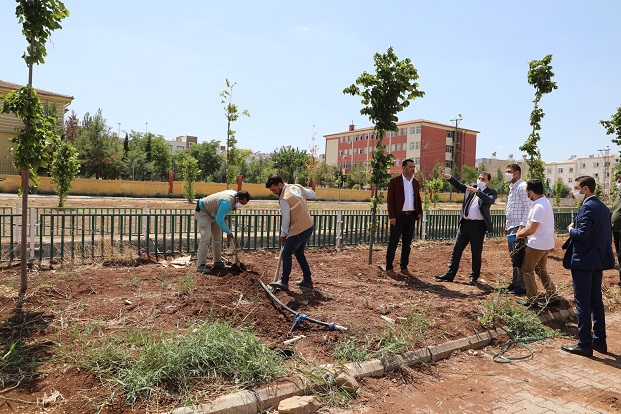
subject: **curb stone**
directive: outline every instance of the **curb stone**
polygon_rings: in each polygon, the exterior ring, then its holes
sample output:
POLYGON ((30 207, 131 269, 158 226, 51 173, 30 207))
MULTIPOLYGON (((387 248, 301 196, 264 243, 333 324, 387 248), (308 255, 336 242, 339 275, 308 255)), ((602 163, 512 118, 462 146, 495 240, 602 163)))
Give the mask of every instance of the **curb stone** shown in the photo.
MULTIPOLYGON (((349 363, 336 367, 332 364, 323 365, 327 370, 334 373, 345 372, 357 379, 368 377, 380 377, 405 365, 409 366, 419 363, 426 363, 439 360, 448 357, 453 351, 481 348, 490 344, 499 335, 504 334, 503 330, 499 328, 441 344, 418 349, 401 354, 397 354, 381 359, 374 359, 358 363, 349 363)), ((281 400, 298 395, 303 395, 305 391, 305 381, 301 378, 292 378, 291 380, 260 388, 254 391, 248 390, 222 396, 208 403, 179 408, 170 413, 174 414, 256 414, 275 407, 281 400)), ((540 314, 539 319, 543 322, 548 322, 552 320, 563 320, 576 315, 575 308, 558 310, 553 312, 548 310, 546 314, 540 314)), ((604 302, 605 306, 620 303, 613 298, 604 302)))

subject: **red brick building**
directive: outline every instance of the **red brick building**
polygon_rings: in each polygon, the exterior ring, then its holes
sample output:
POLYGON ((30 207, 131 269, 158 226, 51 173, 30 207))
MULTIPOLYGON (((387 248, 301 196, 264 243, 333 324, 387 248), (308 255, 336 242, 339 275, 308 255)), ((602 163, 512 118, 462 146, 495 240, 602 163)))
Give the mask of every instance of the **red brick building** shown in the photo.
MULTIPOLYGON (((385 132, 383 143, 387 146, 387 152, 392 154, 396 159, 395 164, 390 170, 391 174, 395 175, 402 172, 401 164, 403 160, 410 158, 414 160, 418 170, 426 174, 430 173, 435 165, 439 163, 445 167, 445 171, 451 172, 454 164, 459 171, 463 165, 475 167, 477 131, 462 128, 426 120, 414 120, 397 123, 398 132, 385 132)), ((354 125, 350 125, 348 131, 326 135, 325 160, 328 165, 339 165, 346 174, 351 170, 352 166, 359 165, 369 169, 373 150, 377 141, 372 127, 356 129, 354 125)))

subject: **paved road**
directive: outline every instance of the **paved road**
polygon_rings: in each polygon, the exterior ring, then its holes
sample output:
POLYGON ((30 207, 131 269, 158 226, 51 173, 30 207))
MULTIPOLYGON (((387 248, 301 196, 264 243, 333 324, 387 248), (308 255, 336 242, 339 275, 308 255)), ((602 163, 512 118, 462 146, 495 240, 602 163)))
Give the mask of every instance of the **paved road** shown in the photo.
MULTIPOLYGON (((609 355, 595 354, 593 359, 572 355, 560 350, 560 344, 575 344, 575 338, 559 338, 543 343, 530 344, 533 350, 533 358, 506 364, 495 363, 492 358, 497 348, 492 347, 475 352, 469 351, 458 354, 432 367, 408 371, 380 379, 368 379, 363 382, 364 391, 351 408, 347 410, 333 409, 331 413, 348 414, 379 413, 527 413, 532 414, 621 413, 621 312, 607 315, 609 355)), ((571 323, 568 332, 575 332, 575 323, 571 323)), ((517 348, 510 356, 520 356, 517 348)))

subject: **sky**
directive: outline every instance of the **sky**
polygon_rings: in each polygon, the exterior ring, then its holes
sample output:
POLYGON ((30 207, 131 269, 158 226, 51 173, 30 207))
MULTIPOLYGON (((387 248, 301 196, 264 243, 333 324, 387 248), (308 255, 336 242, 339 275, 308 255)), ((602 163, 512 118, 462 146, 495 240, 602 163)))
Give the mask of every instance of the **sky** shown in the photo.
MULTIPOLYGON (((359 128, 372 126, 368 118, 360 114, 361 98, 343 94, 343 89, 352 84, 363 71, 374 73, 373 56, 392 47, 400 60, 409 58, 419 73, 419 89, 426 93, 398 115, 399 121, 424 119, 452 125, 450 118, 462 113, 461 127, 478 131, 476 157, 522 157, 519 148, 531 131, 529 121, 535 90, 527 81, 528 62, 553 54, 552 64, 558 89, 542 97, 540 106, 546 114, 541 123, 540 149, 544 162, 563 161, 571 156, 586 157, 608 147, 613 154, 621 149, 612 144, 599 120, 609 120, 621 104, 621 2, 616 0, 577 1, 573 0, 467 1, 430 0, 344 1, 248 1, 179 0, 175 1, 63 0, 71 14, 51 36, 45 63, 34 68, 34 87, 75 97, 70 107, 81 118, 100 109, 112 131, 148 131, 172 140, 181 135, 198 136, 199 142, 226 140, 226 119, 220 93, 226 89, 226 78, 235 83, 232 102, 251 113, 233 124, 239 147, 267 153, 287 145, 308 150, 315 144, 323 154, 326 135, 346 131, 351 122, 359 128)), ((21 57, 27 45, 15 14, 15 1, 0 1, 1 80, 21 84, 27 83, 27 68, 21 57)))

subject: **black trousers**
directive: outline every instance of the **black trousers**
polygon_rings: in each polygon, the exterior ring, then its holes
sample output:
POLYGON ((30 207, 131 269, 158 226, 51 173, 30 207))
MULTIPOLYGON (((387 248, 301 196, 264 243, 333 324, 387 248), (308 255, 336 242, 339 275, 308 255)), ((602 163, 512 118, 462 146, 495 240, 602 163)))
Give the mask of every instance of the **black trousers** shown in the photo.
POLYGON ((386 270, 390 270, 393 269, 393 262, 400 237, 402 240, 402 246, 400 262, 400 269, 406 269, 409 263, 409 258, 415 225, 416 217, 416 213, 407 215, 403 214, 400 215, 395 224, 390 226, 390 233, 386 256, 386 270))
POLYGON ((461 258, 464 250, 470 243, 472 255, 472 272, 469 276, 477 279, 480 275, 482 260, 482 253, 486 229, 485 220, 462 220, 457 233, 453 250, 448 270, 445 274, 455 277, 459 268, 461 258))

